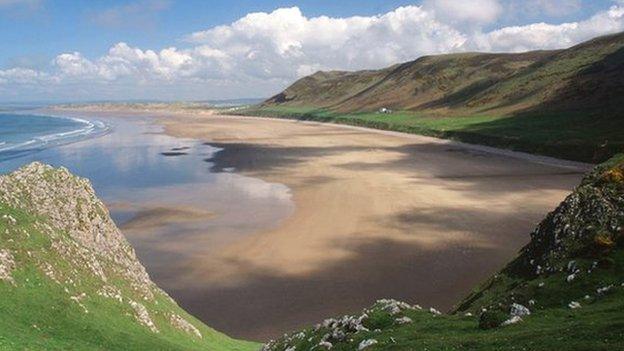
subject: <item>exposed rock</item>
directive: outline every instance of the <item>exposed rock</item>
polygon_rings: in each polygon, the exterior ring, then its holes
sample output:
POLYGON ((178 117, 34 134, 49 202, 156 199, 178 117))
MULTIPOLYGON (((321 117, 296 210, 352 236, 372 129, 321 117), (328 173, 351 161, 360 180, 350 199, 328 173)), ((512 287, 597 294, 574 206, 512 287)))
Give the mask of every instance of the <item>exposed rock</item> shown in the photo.
POLYGON ((568 306, 571 309, 577 309, 581 307, 581 304, 575 301, 573 301, 569 303, 568 306))
POLYGON ((609 285, 609 286, 602 287, 597 289, 596 291, 598 295, 603 295, 610 291, 613 287, 613 285, 609 285))
POLYGON ((406 316, 403 317, 395 319, 395 322, 400 325, 407 324, 409 324, 413 322, 414 321, 410 318, 406 316))
POLYGON ((376 301, 376 305, 381 309, 391 314, 391 315, 395 315, 399 313, 404 310, 420 309, 420 308, 408 304, 404 302, 391 299, 381 299, 376 301))
POLYGON ((515 324, 522 321, 523 319, 519 316, 514 316, 508 319, 503 322, 502 322, 501 326, 505 326, 513 324, 515 324))
POLYGON ((117 288, 111 285, 106 285, 104 286, 98 290, 97 294, 100 296, 108 298, 114 299, 121 303, 123 302, 123 297, 121 291, 117 288))
MULTIPOLYGON (((68 233, 77 245, 60 240, 53 241, 53 248, 66 257, 76 257, 104 282, 108 280, 103 265, 115 268, 117 272, 131 282, 134 289, 140 291, 147 299, 153 299, 153 292, 155 288, 144 268, 137 259, 134 251, 111 219, 105 206, 97 197, 88 179, 76 177, 64 168, 56 169, 38 162, 34 162, 10 174, 0 177, 0 201, 10 206, 26 210, 30 213, 37 214, 45 217, 52 228, 68 233)), ((17 221, 7 214, 6 219, 13 224, 17 221)), ((55 230, 44 230, 54 236, 55 230)))
POLYGON ((369 347, 378 343, 378 341, 374 339, 366 339, 368 340, 363 340, 358 346, 358 350, 360 351, 365 349, 369 347))
POLYGON ((529 309, 521 304, 513 303, 510 310, 510 316, 513 317, 522 317, 530 315, 531 313, 529 309))
POLYGON ((135 317, 140 323, 149 328, 152 332, 157 333, 159 332, 156 326, 150 316, 145 306, 140 303, 134 301, 130 301, 130 305, 133 309, 135 313, 135 317))
POLYGON ((86 297, 86 295, 85 293, 81 293, 79 294, 74 296, 70 296, 70 299, 75 302, 82 308, 85 313, 86 313, 90 312, 88 310, 81 301, 82 300, 86 297))
POLYGON ((531 235, 531 242, 522 249, 520 257, 510 264, 508 270, 517 274, 524 274, 530 271, 533 276, 565 271, 570 272, 565 281, 571 282, 578 277, 579 271, 576 259, 579 250, 596 255, 611 249, 619 234, 618 228, 624 226, 624 186, 620 183, 614 182, 605 177, 612 169, 610 163, 596 167, 592 173, 585 177, 580 186, 543 220, 531 235))
POLYGON ((318 345, 319 347, 324 348, 328 350, 332 348, 333 346, 333 344, 329 342, 325 341, 320 341, 318 345))
POLYGON ((14 280, 11 274, 15 267, 15 263, 13 255, 10 251, 5 249, 0 249, 0 280, 8 282, 12 284, 15 284, 14 280))
POLYGON ((171 316, 170 314, 170 321, 172 325, 173 326, 188 333, 193 334, 199 338, 201 339, 202 335, 198 329, 188 321, 176 314, 172 314, 171 316))

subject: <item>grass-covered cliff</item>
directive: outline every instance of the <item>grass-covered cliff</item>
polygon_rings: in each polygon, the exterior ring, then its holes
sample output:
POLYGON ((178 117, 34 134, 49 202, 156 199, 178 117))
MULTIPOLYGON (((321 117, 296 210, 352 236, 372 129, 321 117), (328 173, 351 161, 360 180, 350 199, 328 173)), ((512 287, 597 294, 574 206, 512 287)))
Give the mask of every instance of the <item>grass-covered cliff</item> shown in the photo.
POLYGON ((327 121, 435 136, 589 162, 600 162, 624 149, 624 105, 620 100, 624 93, 624 32, 594 39, 564 50, 542 51, 515 54, 469 53, 429 56, 384 69, 353 72, 319 72, 299 80, 261 105, 234 112, 240 114, 269 116, 327 121), (393 113, 377 113, 382 108, 390 109, 393 113))
POLYGON ((74 176, 64 169, 54 169, 36 162, 0 178, 0 350, 257 350, 257 344, 236 341, 207 327, 184 311, 164 292, 154 285, 130 246, 112 221, 105 207, 96 197, 89 181, 74 176))
POLYGON ((265 345, 264 351, 345 350, 569 350, 624 350, 624 155, 620 155, 595 168, 569 196, 541 222, 531 235, 531 241, 521 251, 519 256, 465 299, 449 314, 442 314, 434 309, 384 299, 358 314, 326 320, 315 326, 289 335, 265 345))

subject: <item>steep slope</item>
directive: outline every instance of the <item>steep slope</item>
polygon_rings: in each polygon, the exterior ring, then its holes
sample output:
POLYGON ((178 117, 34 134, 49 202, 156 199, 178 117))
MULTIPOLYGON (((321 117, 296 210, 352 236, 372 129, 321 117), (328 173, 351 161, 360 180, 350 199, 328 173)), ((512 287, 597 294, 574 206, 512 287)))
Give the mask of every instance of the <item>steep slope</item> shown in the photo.
POLYGON ((495 54, 471 53, 429 56, 381 70, 356 72, 319 72, 296 82, 281 93, 257 106, 234 110, 233 114, 301 119, 346 124, 433 136, 585 162, 599 163, 624 150, 624 105, 620 101, 624 93, 624 32, 594 39, 564 50, 531 52, 515 54, 495 54))
POLYGON ((507 114, 527 111, 574 110, 581 108, 588 111, 623 110, 615 98, 624 91, 624 73, 622 59, 624 47, 624 32, 591 40, 565 50, 544 51, 510 54, 473 53, 426 56, 410 62, 375 71, 347 72, 319 72, 299 80, 279 94, 265 102, 263 106, 314 107, 340 112, 374 111, 382 107, 398 110, 420 111, 435 115, 465 115, 477 113, 507 114))
POLYGON ((621 113, 624 109, 618 100, 624 91, 624 33, 597 38, 562 51, 540 61, 515 75, 484 90, 466 100, 465 106, 482 110, 495 110, 529 112, 568 111, 585 111, 597 115, 613 112, 621 113))
POLYGON ((88 181, 74 176, 64 169, 54 169, 39 163, 33 163, 13 173, 0 177, 0 297, 0 350, 59 350, 247 350, 256 348, 253 344, 235 341, 207 327, 179 308, 173 300, 153 283, 128 243, 116 227, 103 204, 98 200, 88 181))
POLYGON ((383 107, 405 110, 414 110, 458 104, 467 96, 515 74, 534 63, 551 56, 557 52, 538 51, 519 54, 487 54, 477 53, 455 54, 422 57, 414 61, 375 71, 347 72, 318 72, 310 76, 300 79, 281 93, 265 102, 266 106, 278 105, 287 106, 312 106, 331 109, 341 112, 370 111, 383 107))
POLYGON ((373 306, 356 315, 326 320, 312 328, 288 335, 265 345, 264 350, 422 350, 555 350, 624 350, 624 155, 620 155, 595 169, 558 207, 543 220, 531 235, 531 240, 516 259, 458 305, 457 309, 450 314, 442 314, 433 308, 425 309, 419 306, 391 300, 380 300, 373 306))

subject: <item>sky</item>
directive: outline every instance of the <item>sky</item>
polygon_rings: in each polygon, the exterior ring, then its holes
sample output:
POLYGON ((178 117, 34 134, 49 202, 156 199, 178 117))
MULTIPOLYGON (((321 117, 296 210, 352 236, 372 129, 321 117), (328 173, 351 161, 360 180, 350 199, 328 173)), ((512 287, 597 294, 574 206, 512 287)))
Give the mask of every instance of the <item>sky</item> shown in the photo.
POLYGON ((412 1, 390 0, 245 1, 199 0, 83 0, 0 0, 0 94, 0 102, 48 101, 53 102, 121 100, 205 100, 268 97, 278 92, 297 79, 320 70, 351 70, 380 68, 426 55, 468 51, 507 52, 565 48, 597 36, 624 30, 624 0, 430 0, 412 1))

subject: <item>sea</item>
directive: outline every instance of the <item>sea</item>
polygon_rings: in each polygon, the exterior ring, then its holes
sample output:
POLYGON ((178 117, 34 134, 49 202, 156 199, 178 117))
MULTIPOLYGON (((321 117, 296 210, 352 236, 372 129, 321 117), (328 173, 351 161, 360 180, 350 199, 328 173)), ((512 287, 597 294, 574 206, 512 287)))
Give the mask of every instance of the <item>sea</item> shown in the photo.
POLYGON ((90 121, 85 119, 73 117, 30 115, 26 110, 17 112, 0 112, 0 162, 38 152, 49 148, 66 144, 105 134, 110 131, 110 127, 102 121, 94 120, 90 121))
MULTIPOLYGON (((276 227, 294 211, 290 189, 284 185, 239 174, 235 168, 216 167, 212 159, 221 149, 210 144, 210 140, 178 138, 164 134, 162 126, 157 124, 152 116, 140 116, 118 112, 104 114, 20 108, 0 113, 0 176, 36 160, 57 167, 65 167, 74 174, 89 179, 99 197, 107 206, 113 219, 131 243, 154 281, 168 292, 175 288, 183 295, 187 287, 180 280, 198 258, 208 256, 231 242, 245 236, 276 227)), ((182 297, 180 303, 186 303, 182 297)))

